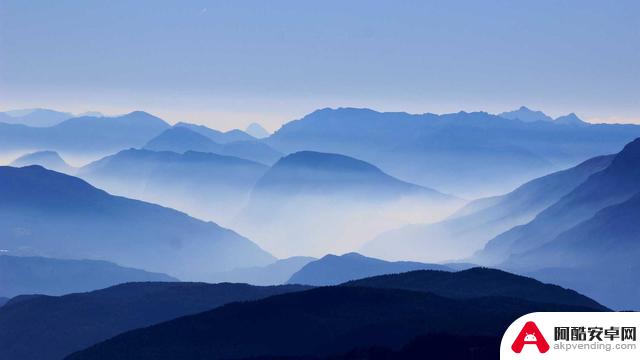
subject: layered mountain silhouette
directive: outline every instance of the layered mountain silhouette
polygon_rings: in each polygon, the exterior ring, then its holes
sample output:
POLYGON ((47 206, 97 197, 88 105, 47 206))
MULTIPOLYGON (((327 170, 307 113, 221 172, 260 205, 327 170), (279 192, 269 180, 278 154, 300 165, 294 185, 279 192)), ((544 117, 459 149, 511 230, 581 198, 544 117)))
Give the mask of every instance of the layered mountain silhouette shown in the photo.
POLYGON ((340 256, 332 255, 327 255, 320 259, 308 263, 290 277, 287 283, 296 284, 301 284, 318 286, 337 285, 352 280, 385 274, 406 272, 416 270, 434 270, 451 271, 451 269, 441 265, 405 261, 391 262, 363 256, 357 253, 349 253, 340 256))
POLYGON ((531 110, 525 106, 521 106, 519 109, 511 111, 501 113, 497 116, 507 119, 515 120, 519 120, 525 122, 548 121, 553 121, 553 118, 540 111, 531 110))
POLYGON ((192 151, 218 153, 222 149, 222 145, 212 140, 206 136, 194 131, 187 127, 183 126, 176 126, 166 130, 148 142, 144 147, 145 149, 157 151, 170 151, 179 153, 183 153, 187 151, 192 151))
POLYGON ((615 156, 609 166, 587 178, 583 183, 540 213, 529 223, 516 227, 495 237, 472 259, 477 262, 492 264, 523 273, 532 274, 542 279, 556 281, 563 285, 578 289, 610 306, 620 309, 638 308, 640 304, 636 299, 639 289, 634 278, 630 275, 636 267, 633 257, 637 252, 637 232, 636 225, 638 198, 640 191, 640 138, 629 144, 615 156), (608 281, 610 277, 619 278, 615 285, 608 281), (587 282, 584 274, 591 274, 587 282))
POLYGON ((38 257, 23 257, 0 255, 0 296, 11 297, 23 294, 36 294, 59 295, 75 292, 90 291, 125 282, 138 281, 176 281, 176 279, 164 274, 147 272, 142 270, 122 267, 106 261, 86 260, 66 260, 38 257))
POLYGON ((70 113, 57 111, 48 109, 34 108, 36 109, 26 109, 9 111, 0 113, 0 122, 14 124, 19 124, 36 127, 45 127, 57 125, 63 121, 74 117, 74 115, 70 113))
POLYGON ((209 128, 203 125, 192 124, 183 122, 180 122, 175 125, 175 127, 184 127, 205 136, 210 139, 219 144, 224 144, 239 141, 252 141, 257 139, 246 132, 237 129, 231 130, 224 132, 209 128))
POLYGON ((502 113, 498 115, 503 118, 513 120, 517 120, 525 122, 538 122, 536 121, 553 122, 556 124, 569 125, 587 125, 587 123, 582 120, 574 113, 558 117, 554 119, 544 113, 545 112, 532 110, 524 106, 523 106, 516 110, 502 113))
POLYGON ((251 194, 249 202, 233 226, 253 238, 267 248, 283 257, 301 254, 320 256, 332 251, 349 250, 359 243, 372 237, 375 233, 412 218, 430 219, 437 213, 450 211, 460 205, 459 199, 441 193, 435 190, 408 183, 389 176, 376 167, 363 161, 337 154, 302 151, 284 157, 268 170, 256 184, 251 194), (361 226, 365 222, 369 225, 361 226))
POLYGON ((546 284, 534 279, 495 269, 477 267, 457 272, 421 270, 402 273, 377 276, 348 282, 343 285, 347 286, 402 289, 436 294, 444 297, 458 299, 466 299, 486 297, 503 297, 524 299, 540 303, 551 303, 585 307, 600 311, 607 310, 604 306, 593 300, 572 290, 566 289, 556 285, 546 284))
POLYGON ((416 184, 431 186, 443 191, 471 198, 506 192, 529 180, 576 164, 592 157, 617 152, 627 143, 640 135, 640 127, 635 125, 586 124, 582 126, 562 126, 554 121, 521 122, 507 119, 485 113, 460 113, 440 115, 431 114, 413 115, 405 113, 382 113, 366 109, 341 108, 318 110, 299 120, 289 122, 267 139, 267 143, 285 154, 303 150, 345 154, 372 163, 391 175, 416 184))
POLYGON ((39 165, 48 169, 68 174, 73 174, 77 170, 64 161, 64 160, 56 151, 40 151, 32 153, 26 154, 18 158, 10 164, 11 166, 18 167, 33 165, 39 165))
POLYGON ((0 167, 0 248, 6 250, 9 254, 24 254, 43 255, 56 258, 89 259, 107 259, 123 266, 140 268, 150 271, 167 273, 184 280, 195 279, 206 279, 209 274, 241 266, 254 266, 270 263, 275 259, 248 239, 213 223, 201 221, 174 210, 152 204, 111 195, 92 186, 80 179, 51 171, 38 166, 20 168, 0 167))
MULTIPOLYGON (((504 290, 506 294, 527 295, 543 292, 544 300, 581 301, 592 306, 568 305, 556 302, 535 302, 516 297, 500 296, 478 296, 481 285, 473 284, 468 297, 447 298, 421 290, 404 290, 406 279, 412 278, 414 273, 409 273, 405 279, 389 277, 383 282, 390 286, 366 287, 352 285, 325 287, 274 296, 257 301, 231 304, 195 315, 187 316, 149 327, 124 333, 72 355, 67 359, 102 359, 116 357, 120 359, 216 359, 275 358, 340 355, 357 348, 383 347, 397 349, 419 336, 438 334, 455 334, 459 336, 500 336, 510 323, 523 314, 538 311, 596 311, 604 308, 573 292, 520 277, 508 277, 499 272, 475 269, 483 278, 485 289, 493 287, 504 290), (400 288, 392 287, 395 280, 400 288)), ((463 273, 461 281, 455 281, 455 274, 449 284, 463 295, 470 275, 463 273)))
POLYGON ((188 126, 182 125, 176 125, 149 141, 144 147, 145 149, 159 151, 169 151, 181 153, 188 151, 204 152, 230 156, 234 156, 258 162, 269 165, 272 164, 283 155, 269 146, 256 140, 243 132, 244 136, 231 136, 242 140, 227 141, 229 139, 223 139, 221 143, 214 140, 217 137, 207 133, 212 132, 220 134, 227 134, 201 126, 192 125, 188 126))
POLYGON ((636 275, 640 269, 637 259, 640 254, 640 192, 625 202, 602 209, 592 218, 575 226, 558 236, 552 241, 540 247, 521 254, 513 255, 504 266, 518 268, 522 266, 537 269, 528 273, 540 279, 555 282, 566 286, 570 286, 597 299, 612 308, 623 310, 640 310, 640 287, 636 275))
POLYGON ((286 283, 291 277, 295 273, 309 263, 318 259, 304 256, 295 256, 293 257, 278 260, 271 264, 263 266, 255 267, 239 268, 213 275, 211 281, 218 282, 223 281, 227 282, 244 283, 255 285, 278 285, 286 283))
POLYGON ((570 113, 570 114, 558 117, 554 121, 559 124, 572 125, 586 125, 588 124, 581 119, 574 113, 570 113))
POLYGON ((246 128, 245 132, 254 137, 258 139, 267 138, 270 134, 266 129, 259 124, 257 123, 252 123, 246 128))
POLYGON ((113 193, 156 203, 184 211, 199 218, 225 222, 230 220, 243 207, 252 188, 258 180, 268 169, 266 165, 235 157, 190 151, 182 153, 129 149, 96 161, 80 169, 78 175, 90 182, 113 193))
POLYGON ((47 127, 31 127, 19 124, 8 124, 0 123, 0 150, 9 151, 43 149, 70 152, 81 152, 85 155, 94 152, 100 153, 118 151, 124 148, 139 147, 169 127, 169 125, 161 119, 141 111, 136 111, 125 115, 114 117, 97 117, 87 116, 68 119, 56 125, 47 127))
POLYGON ((124 284, 86 293, 71 294, 57 297, 47 296, 21 296, 13 299, 4 307, 0 308, 0 359, 55 360, 128 330, 144 327, 179 317, 212 309, 230 302, 254 300, 274 295, 307 289, 301 286, 258 287, 241 284, 220 284, 159 282, 145 282, 124 284))
POLYGON ((540 246, 551 241, 561 233, 592 217, 600 210, 606 207, 622 203, 640 191, 640 138, 630 143, 619 153, 615 156, 610 165, 603 170, 592 175, 585 181, 555 203, 540 213, 530 222, 524 225, 516 227, 492 239, 476 258, 486 263, 497 263, 504 260, 512 254, 522 253, 540 246))
POLYGON ((0 297, 0 307, 1 307, 9 301, 9 298, 4 297, 0 297))
POLYGON ((431 224, 410 225, 381 234, 364 246, 362 250, 365 254, 395 259, 410 259, 426 261, 443 261, 448 259, 469 257, 494 237, 516 226, 525 224, 534 219, 536 215, 559 200, 583 182, 590 176, 606 168, 613 159, 613 155, 592 158, 572 168, 538 178, 524 184, 508 194, 473 201, 445 220, 431 224))

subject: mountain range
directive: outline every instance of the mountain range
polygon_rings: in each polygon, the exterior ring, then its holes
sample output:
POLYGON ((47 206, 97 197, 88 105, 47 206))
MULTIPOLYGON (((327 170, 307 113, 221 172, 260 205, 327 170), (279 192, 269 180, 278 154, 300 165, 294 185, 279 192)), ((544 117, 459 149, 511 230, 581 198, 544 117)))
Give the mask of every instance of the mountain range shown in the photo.
POLYGON ((111 195, 90 185, 83 180, 35 166, 19 168, 0 166, 0 248, 13 255, 40 255, 64 259, 88 259, 113 261, 121 265, 170 274, 184 280, 195 279, 205 279, 209 274, 241 266, 263 265, 274 261, 273 257, 246 238, 213 223, 198 220, 178 211, 152 204, 111 195))
POLYGON ((245 133, 238 130, 233 130, 241 134, 245 134, 240 136, 228 133, 223 133, 198 125, 177 125, 165 131, 149 141, 143 148, 156 151, 170 151, 180 153, 191 151, 203 152, 238 157, 270 165, 277 161, 282 155, 281 153, 245 133))
POLYGON ((628 200, 634 195, 640 192, 640 139, 636 139, 625 147, 621 152, 616 155, 608 166, 599 172, 593 174, 571 191, 540 213, 530 222, 512 229, 491 240, 484 249, 475 257, 485 263, 498 263, 510 255, 522 253, 548 243, 560 234, 578 224, 593 217, 599 210, 628 200))
POLYGON ((89 291, 126 282, 139 281, 176 281, 176 279, 164 274, 152 273, 136 269, 122 267, 106 261, 86 260, 64 260, 39 257, 23 257, 0 255, 0 296, 9 297, 25 294, 36 294, 59 295, 75 292, 89 291))
POLYGON ((55 360, 128 330, 144 327, 171 319, 212 309, 230 302, 254 300, 274 295, 307 289, 301 286, 256 287, 243 284, 220 284, 159 282, 144 282, 123 284, 96 291, 58 296, 21 296, 13 299, 4 307, 0 307, 0 358, 5 359, 40 360, 55 360))
POLYGON ((327 255, 317 260, 308 263, 292 275, 288 281, 291 284, 301 284, 319 286, 337 285, 348 281, 365 278, 378 275, 394 273, 402 273, 415 270, 431 270, 452 271, 452 269, 442 265, 404 261, 392 262, 366 257, 356 253, 349 253, 340 256, 332 255, 327 255))
POLYGON ((180 122, 175 125, 175 127, 183 127, 198 133, 206 137, 219 144, 225 144, 233 142, 242 141, 253 141, 257 139, 246 132, 241 130, 235 129, 224 132, 209 128, 203 125, 200 125, 183 122, 180 122))
POLYGON ((184 211, 199 218, 225 222, 229 222, 244 205, 252 188, 258 180, 269 169, 265 165, 236 157, 191 151, 180 153, 173 152, 129 149, 96 161, 79 169, 78 176, 101 188, 116 194, 152 202, 184 211))
POLYGON ((494 237, 516 226, 525 224, 534 219, 536 215, 559 200, 592 175, 606 168, 613 160, 614 154, 590 159, 572 168, 560 171, 529 181, 513 191, 503 195, 480 199, 471 202, 444 220, 436 223, 407 225, 401 228, 383 233, 365 245, 362 250, 365 254, 392 259, 410 259, 424 261, 442 261, 450 259, 470 257, 494 237))
POLYGON ((640 305, 636 296, 640 290, 632 274, 636 266, 632 258, 640 250, 638 246, 637 217, 640 213, 638 200, 640 194, 640 139, 636 139, 625 146, 623 150, 615 156, 606 168, 593 174, 553 204, 542 211, 530 222, 513 228, 493 238, 471 259, 475 262, 495 265, 515 271, 534 275, 544 279, 552 279, 563 285, 578 289, 603 302, 618 309, 637 309, 640 305), (613 285, 608 279, 613 277, 620 279, 613 285), (590 274, 590 280, 585 280, 585 274, 590 274))
POLYGON ((313 256, 321 256, 332 251, 349 250, 376 234, 408 219, 431 219, 455 208, 461 204, 460 200, 432 189, 411 184, 389 176, 376 167, 363 161, 342 155, 307 151, 301 151, 284 157, 275 164, 258 180, 251 193, 248 203, 231 226, 247 234, 261 245, 283 257, 305 254, 313 256), (365 222, 368 226, 359 226, 365 222))
POLYGON ((44 127, 56 125, 63 121, 75 117, 71 113, 55 111, 55 110, 35 108, 37 109, 25 109, 0 112, 0 123, 19 124, 36 127, 44 127))
POLYGON ((288 153, 305 150, 342 154, 372 163, 391 175, 406 181, 427 186, 468 198, 476 198, 490 194, 504 193, 533 178, 575 165, 592 157, 617 152, 627 143, 640 135, 640 125, 586 124, 582 126, 569 126, 563 122, 549 121, 524 122, 511 120, 481 112, 437 115, 433 114, 382 113, 367 109, 340 108, 318 110, 298 120, 289 122, 264 141, 281 152, 288 153))
MULTIPOLYGON (((262 300, 229 304, 216 309, 124 333, 72 355, 66 359, 103 359, 116 357, 120 359, 224 359, 320 357, 344 354, 355 348, 383 347, 398 349, 417 337, 438 334, 451 334, 467 336, 499 336, 512 321, 523 314, 536 311, 597 311, 606 310, 602 306, 574 292, 492 270, 474 269, 470 273, 478 273, 484 284, 473 285, 468 297, 447 298, 423 289, 409 290, 402 289, 419 271, 384 279, 385 287, 366 287, 353 285, 325 287, 273 296, 262 300), (545 302, 535 302, 512 296, 542 292, 545 302), (477 296, 477 288, 489 289, 494 286, 499 296, 477 296)), ((464 294, 469 275, 463 272, 458 282, 456 272, 451 275, 449 285, 464 294)))
POLYGON ((7 151, 53 150, 58 152, 79 153, 86 156, 92 153, 108 153, 126 148, 143 146, 148 140, 170 127, 167 123, 161 119, 141 111, 136 111, 125 115, 113 117, 100 117, 86 116, 68 119, 52 126, 44 127, 31 127, 21 124, 12 124, 0 123, 0 150, 7 151))
POLYGON ((534 122, 538 121, 553 122, 557 124, 579 126, 588 124, 579 118, 574 112, 554 119, 547 115, 541 111, 532 110, 524 106, 523 106, 518 109, 513 111, 504 112, 497 115, 503 118, 513 120, 518 120, 524 122, 534 122))

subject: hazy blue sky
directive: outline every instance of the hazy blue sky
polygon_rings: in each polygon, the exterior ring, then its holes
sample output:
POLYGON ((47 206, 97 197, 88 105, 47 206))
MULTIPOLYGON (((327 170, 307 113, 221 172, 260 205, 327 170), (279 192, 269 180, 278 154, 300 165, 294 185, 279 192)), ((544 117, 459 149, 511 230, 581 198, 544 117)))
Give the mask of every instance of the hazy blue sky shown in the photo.
POLYGON ((71 111, 97 110, 114 114, 141 108, 173 121, 184 120, 209 124, 220 128, 241 127, 252 121, 262 122, 270 129, 320 107, 354 106, 413 112, 452 112, 460 110, 506 111, 522 104, 556 115, 573 112, 593 121, 640 121, 640 1, 343 1, 252 1, 156 0, 117 1, 63 0, 0 0, 0 109, 40 106, 71 111))

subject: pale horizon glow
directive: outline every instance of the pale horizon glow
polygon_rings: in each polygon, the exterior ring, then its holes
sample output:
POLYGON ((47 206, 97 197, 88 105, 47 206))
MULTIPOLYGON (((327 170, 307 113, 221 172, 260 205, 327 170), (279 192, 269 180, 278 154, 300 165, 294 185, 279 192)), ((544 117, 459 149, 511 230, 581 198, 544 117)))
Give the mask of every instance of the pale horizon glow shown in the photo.
POLYGON ((172 122, 187 121, 226 131, 256 122, 272 131, 321 107, 365 107, 380 111, 448 113, 463 111, 503 112, 526 106, 555 117, 573 112, 587 122, 640 123, 640 2, 629 0, 610 2, 587 0, 505 2, 500 0, 411 1, 395 2, 357 0, 346 2, 331 0, 316 4, 291 0, 230 2, 209 0, 154 0, 97 2, 32 0, 0 2, 0 110, 39 107, 71 112, 98 111, 112 116, 140 109, 172 122))

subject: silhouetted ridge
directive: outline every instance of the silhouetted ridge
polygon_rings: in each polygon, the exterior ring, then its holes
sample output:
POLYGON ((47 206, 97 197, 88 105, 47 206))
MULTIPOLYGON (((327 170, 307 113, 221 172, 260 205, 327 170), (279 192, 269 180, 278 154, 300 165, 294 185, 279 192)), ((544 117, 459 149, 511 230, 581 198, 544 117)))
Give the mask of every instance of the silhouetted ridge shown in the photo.
POLYGON ((79 260, 57 259, 41 257, 24 257, 0 255, 0 296, 11 297, 22 294, 36 294, 59 295, 74 292, 89 291, 125 282, 138 281, 176 281, 176 279, 164 274, 147 272, 142 270, 122 267, 106 261, 90 260, 79 260))
POLYGON ((579 311, 589 309, 577 306, 536 303, 518 299, 499 297, 453 300, 428 293, 394 289, 338 286, 321 288, 275 296, 252 302, 230 304, 214 310, 177 319, 150 327, 125 333, 69 356, 70 360, 105 359, 115 357, 122 360, 207 359, 237 359, 261 357, 285 358, 289 356, 326 356, 344 353, 354 348, 383 347, 398 348, 420 335, 439 333, 459 334, 469 336, 481 335, 500 336, 511 322, 520 316, 535 311, 579 311))
POLYGON ((409 225, 380 234, 361 249, 367 255, 398 259, 407 259, 427 261, 441 261, 445 259, 469 257, 496 236, 516 226, 525 224, 533 220, 535 216, 573 190, 593 174, 601 171, 610 165, 616 155, 607 155, 590 159, 574 167, 547 175, 527 182, 508 194, 473 201, 446 219, 437 223, 409 225))
POLYGON ((222 146, 205 136, 183 126, 176 126, 166 130, 156 137, 150 140, 144 147, 146 149, 160 151, 172 151, 180 153, 183 153, 190 150, 205 152, 216 152, 220 150, 222 146))
POLYGON ((455 272, 420 270, 397 274, 383 275, 360 280, 351 281, 344 284, 346 286, 359 286, 401 289, 434 293, 444 297, 457 298, 470 298, 500 296, 524 299, 534 302, 543 303, 551 303, 587 307, 598 310, 607 309, 593 300, 572 290, 565 289, 555 285, 542 283, 537 280, 495 269, 475 267, 471 269, 455 272))
POLYGON ((309 151, 301 151, 286 156, 278 161, 263 177, 256 185, 255 193, 272 191, 293 194, 297 192, 315 192, 332 191, 345 192, 351 195, 377 193, 370 199, 383 198, 389 196, 407 195, 411 193, 417 194, 421 192, 444 200, 447 196, 434 190, 407 183, 389 176, 376 167, 364 161, 338 154, 332 154, 309 151))
POLYGON ((462 112, 441 115, 392 112, 385 113, 364 109, 323 109, 286 124, 264 141, 284 153, 307 150, 328 153, 337 153, 363 160, 380 168, 389 174, 415 184, 428 186, 464 197, 474 198, 507 191, 531 179, 568 167, 592 157, 619 151, 623 145, 640 135, 640 127, 634 125, 588 124, 581 126, 566 126, 562 121, 557 122, 544 115, 544 121, 515 121, 482 112, 462 112))
POLYGON ((302 267, 299 271, 292 275, 288 282, 294 284, 303 284, 320 286, 329 285, 336 285, 351 280, 389 273, 398 273, 421 269, 425 269, 449 271, 452 270, 442 265, 403 261, 391 262, 363 256, 357 253, 350 253, 339 256, 333 255, 327 255, 302 267))
POLYGON ((185 280, 194 279, 205 279, 208 274, 241 266, 254 266, 272 262, 274 258, 247 239, 230 230, 221 227, 211 222, 204 222, 177 211, 152 204, 111 195, 90 185, 81 179, 47 170, 38 165, 20 168, 0 167, 0 249, 7 250, 9 254, 44 254, 54 258, 108 259, 121 265, 170 274, 185 280))
POLYGON ((0 309, 0 358, 5 359, 38 360, 58 360, 72 352, 77 351, 128 330, 144 327, 181 316, 192 314, 212 309, 230 302, 255 300, 274 295, 307 289, 307 287, 297 286, 257 287, 244 284, 227 284, 184 283, 168 282, 164 283, 150 282, 128 283, 86 293, 72 294, 58 297, 44 296, 23 296, 12 299, 11 303, 0 309))

